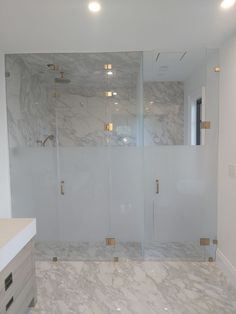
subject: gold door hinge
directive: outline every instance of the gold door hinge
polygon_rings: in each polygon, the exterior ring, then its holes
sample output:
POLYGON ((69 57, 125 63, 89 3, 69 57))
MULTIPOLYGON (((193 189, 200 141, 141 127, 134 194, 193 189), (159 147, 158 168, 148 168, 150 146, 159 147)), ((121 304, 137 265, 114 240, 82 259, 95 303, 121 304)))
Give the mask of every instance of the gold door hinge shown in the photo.
POLYGON ((209 121, 201 121, 201 129, 210 129, 211 127, 211 122, 209 121))
POLYGON ((210 239, 208 238, 201 238, 200 241, 200 246, 209 246, 210 244, 210 239))
POLYGON ((113 130, 113 123, 109 122, 110 123, 105 123, 104 128, 105 131, 112 132, 113 130))
POLYGON ((114 238, 106 238, 106 245, 109 246, 115 246, 116 244, 116 239, 114 238))

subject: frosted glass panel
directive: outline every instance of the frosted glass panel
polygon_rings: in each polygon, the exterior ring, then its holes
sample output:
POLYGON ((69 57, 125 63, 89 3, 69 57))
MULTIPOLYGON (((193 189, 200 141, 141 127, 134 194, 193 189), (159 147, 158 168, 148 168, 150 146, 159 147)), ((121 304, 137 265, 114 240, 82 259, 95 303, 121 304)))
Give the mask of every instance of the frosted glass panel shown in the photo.
POLYGON ((217 147, 189 147, 185 146, 179 147, 170 146, 168 147, 145 148, 144 154, 145 174, 145 249, 145 253, 148 258, 168 259, 176 259, 178 258, 190 260, 196 259, 197 260, 208 259, 212 247, 200 247, 200 238, 208 238, 212 240, 216 239, 216 205, 217 177, 217 165, 215 157, 217 152, 217 147), (159 179, 159 194, 156 193, 156 179, 159 179))
POLYGON ((60 147, 60 175, 65 184, 64 188, 65 194, 60 196, 60 206, 59 210, 60 224, 60 241, 67 241, 72 242, 79 241, 83 242, 104 243, 108 233, 109 213, 108 175, 108 169, 107 148, 60 147))
POLYGON ((131 147, 123 148, 118 147, 116 148, 112 147, 110 153, 110 216, 111 214, 110 231, 109 236, 115 238, 117 242, 115 249, 115 256, 122 258, 140 259, 142 256, 142 250, 144 226, 144 205, 143 182, 143 152, 141 148, 135 148, 131 147))

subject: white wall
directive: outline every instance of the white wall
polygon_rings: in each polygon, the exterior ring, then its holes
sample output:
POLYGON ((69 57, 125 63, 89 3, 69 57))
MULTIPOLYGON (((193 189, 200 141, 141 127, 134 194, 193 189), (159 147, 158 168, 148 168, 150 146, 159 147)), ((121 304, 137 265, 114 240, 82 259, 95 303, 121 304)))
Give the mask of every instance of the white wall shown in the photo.
POLYGON ((0 218, 11 217, 11 204, 10 185, 9 164, 8 141, 7 129, 6 106, 5 83, 5 71, 4 54, 0 54, 0 218))
POLYGON ((236 230, 236 174, 234 173, 236 170, 236 143, 235 139, 236 129, 236 34, 232 39, 225 43, 221 49, 220 54, 221 73, 220 80, 220 130, 219 151, 218 184, 218 233, 219 247, 218 256, 222 258, 232 271, 234 266, 236 269, 236 252, 235 248, 236 230), (231 175, 229 169, 229 165, 232 165, 231 175))

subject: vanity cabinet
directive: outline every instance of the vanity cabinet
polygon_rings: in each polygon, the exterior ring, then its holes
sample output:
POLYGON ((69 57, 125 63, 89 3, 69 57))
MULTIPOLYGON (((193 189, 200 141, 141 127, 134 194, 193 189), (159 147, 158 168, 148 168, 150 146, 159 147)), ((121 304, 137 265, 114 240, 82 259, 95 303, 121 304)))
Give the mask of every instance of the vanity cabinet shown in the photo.
MULTIPOLYGON (((17 254, 12 258, 9 261, 0 271, 0 314, 24 314, 28 312, 29 306, 34 306, 36 299, 36 280, 35 273, 34 250, 34 242, 33 237, 25 243, 17 254)), ((20 235, 15 237, 15 241, 19 241, 20 235)), ((14 243, 10 241, 8 243, 14 243)), ((11 253, 11 250, 7 250, 10 252, 11 253)), ((6 254, 1 256, 6 256, 6 254)))

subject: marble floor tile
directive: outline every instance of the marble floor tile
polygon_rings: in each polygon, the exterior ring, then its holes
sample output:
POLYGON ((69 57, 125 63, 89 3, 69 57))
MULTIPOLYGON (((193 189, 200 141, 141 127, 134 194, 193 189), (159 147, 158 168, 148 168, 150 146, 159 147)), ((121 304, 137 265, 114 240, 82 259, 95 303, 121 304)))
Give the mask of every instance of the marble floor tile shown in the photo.
POLYGON ((60 262, 38 261, 36 265, 38 296, 38 301, 36 307, 30 311, 30 314, 93 314, 110 314, 114 313, 135 314, 154 314, 158 313, 185 314, 236 314, 236 292, 214 263, 188 262, 129 261, 116 263, 112 262, 96 262, 68 261, 60 262))

